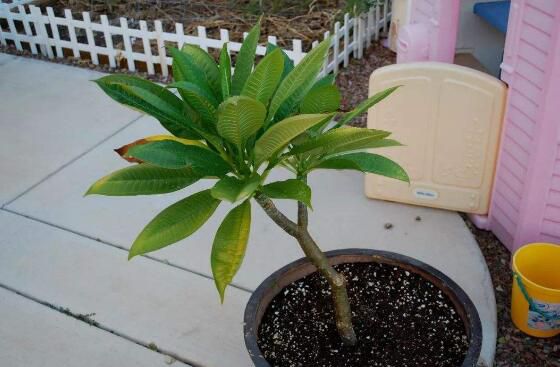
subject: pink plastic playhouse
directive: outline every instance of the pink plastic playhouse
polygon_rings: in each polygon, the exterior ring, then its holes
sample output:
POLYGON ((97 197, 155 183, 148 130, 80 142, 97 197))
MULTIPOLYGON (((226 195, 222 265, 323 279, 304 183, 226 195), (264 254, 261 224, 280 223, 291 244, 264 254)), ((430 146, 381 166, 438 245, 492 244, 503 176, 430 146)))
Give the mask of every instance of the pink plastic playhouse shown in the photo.
MULTIPOLYGON (((478 226, 493 231, 512 252, 525 243, 538 241, 560 243, 560 0, 514 0, 486 3, 474 13, 488 11, 490 21, 497 28, 502 27, 507 32, 500 77, 508 86, 507 99, 498 157, 489 209, 487 216, 472 216, 478 226), (498 8, 509 7, 509 17, 497 18, 498 8)), ((400 31, 398 45, 398 62, 421 61, 435 61, 452 62, 455 51, 460 0, 413 0, 411 6, 410 23, 400 31)))

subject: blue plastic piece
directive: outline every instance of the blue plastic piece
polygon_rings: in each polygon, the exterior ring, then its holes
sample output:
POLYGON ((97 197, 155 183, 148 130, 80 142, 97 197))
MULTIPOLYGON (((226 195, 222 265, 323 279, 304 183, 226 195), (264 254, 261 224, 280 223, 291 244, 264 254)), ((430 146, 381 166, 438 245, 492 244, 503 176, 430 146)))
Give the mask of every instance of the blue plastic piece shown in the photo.
POLYGON ((503 33, 506 33, 507 31, 508 20, 510 7, 510 1, 494 1, 490 2, 476 3, 473 10, 475 14, 481 17, 491 25, 503 33))

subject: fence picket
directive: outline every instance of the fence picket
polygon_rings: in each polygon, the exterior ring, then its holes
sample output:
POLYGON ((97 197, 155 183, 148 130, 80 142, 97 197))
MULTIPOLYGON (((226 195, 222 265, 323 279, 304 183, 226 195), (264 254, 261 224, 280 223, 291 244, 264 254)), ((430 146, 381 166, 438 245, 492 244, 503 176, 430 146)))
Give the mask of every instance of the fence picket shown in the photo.
POLYGON ((177 47, 178 49, 182 49, 182 48, 185 43, 184 27, 182 23, 175 23, 175 27, 177 38, 177 47))
POLYGON ((125 55, 127 62, 129 72, 130 71, 136 71, 134 60, 130 38, 131 37, 129 31, 127 19, 121 16, 120 21, 120 27, 122 31, 122 35, 125 55))
POLYGON ((31 5, 30 10, 33 16, 33 22, 40 44, 40 48, 43 55, 51 59, 55 57, 50 46, 48 35, 45 24, 43 20, 43 16, 41 11, 38 7, 31 5))
POLYGON ((334 42, 333 46, 334 60, 334 70, 335 74, 337 74, 339 70, 339 66, 340 58, 339 60, 340 49, 339 51, 340 45, 340 22, 336 21, 334 27, 334 42))
POLYGON ((358 57, 356 58, 360 59, 363 57, 364 47, 364 43, 365 39, 364 37, 365 33, 364 30, 365 30, 363 17, 364 16, 360 15, 356 18, 358 21, 358 25, 357 29, 358 37, 358 57))
POLYGON ((166 53, 165 44, 163 36, 163 29, 161 21, 157 20, 154 22, 155 28, 155 32, 156 36, 160 67, 161 67, 161 72, 164 77, 168 77, 168 66, 166 53))
POLYGON ((343 45, 344 55, 344 67, 347 67, 349 63, 349 54, 350 50, 349 39, 349 15, 347 12, 344 16, 344 41, 343 45))
MULTIPOLYGON (((24 28, 25 33, 28 37, 29 41, 29 46, 31 50, 32 54, 36 55, 38 53, 36 45, 33 41, 33 33, 30 26, 30 22, 29 18, 25 16, 23 20, 22 21, 24 28)), ((17 8, 18 8, 18 12, 21 14, 27 15, 26 11, 24 6, 20 4, 17 8)))
POLYGON ((277 44, 277 37, 275 36, 268 36, 267 39, 267 43, 269 43, 275 45, 277 44))
MULTIPOLYGON (((0 15, 5 15, 6 19, 9 15, 9 9, 7 5, 3 3, 0 3, 0 15)), ((2 26, 0 23, 0 44, 3 46, 7 46, 7 44, 4 33, 2 26)))
POLYGON ((208 48, 206 38, 207 40, 206 28, 203 26, 197 26, 197 33, 200 40, 200 46, 204 51, 208 51, 208 48))
MULTIPOLYGON (((220 29, 220 39, 222 44, 222 48, 224 43, 229 43, 230 40, 229 35, 229 31, 226 29, 220 29)), ((229 44, 227 45, 229 46, 229 44)), ((229 47, 228 48, 229 51, 229 47)))
POLYGON ((73 20, 73 16, 70 9, 65 9, 64 12, 66 20, 66 25, 69 33, 71 45, 73 53, 74 58, 80 58, 80 53, 78 47, 78 43, 74 25, 73 20))
MULTIPOLYGON (((17 30, 15 26, 14 20, 12 16, 8 16, 7 21, 8 25, 8 29, 12 34, 16 35, 18 34, 17 30)), ((17 36, 13 38, 16 48, 19 51, 23 51, 20 39, 17 36)))
POLYGON ((303 57, 302 45, 302 41, 298 39, 295 39, 292 41, 293 45, 292 59, 296 65, 298 64, 303 57))
MULTIPOLYGON (((325 59, 325 61, 322 68, 320 76, 324 76, 334 69, 334 65, 335 59, 333 59, 333 65, 331 68, 330 55, 330 51, 332 47, 332 43, 331 41, 331 46, 329 46, 329 50, 327 51, 327 55, 325 59)), ((323 40, 327 40, 330 36, 330 31, 325 31, 324 34, 323 40)))
POLYGON ((385 34, 387 33, 387 29, 388 5, 388 0, 384 0, 383 9, 383 19, 382 26, 383 34, 385 34))
POLYGON ((375 40, 378 41, 380 36, 380 31, 379 27, 380 21, 380 8, 379 4, 377 4, 375 10, 375 40))
POLYGON ((374 7, 370 8, 367 14, 367 44, 371 44, 373 38, 373 34, 375 25, 374 18, 374 7))
POLYGON ((143 20, 139 22, 140 26, 140 29, 142 33, 142 40, 144 52, 146 54, 146 58, 147 72, 151 75, 155 74, 155 71, 153 61, 153 55, 152 55, 150 39, 148 29, 147 22, 143 20))
POLYGON ((109 22, 107 16, 104 14, 100 16, 102 32, 103 32, 109 64, 111 68, 116 68, 115 51, 113 45, 112 35, 110 29, 109 22))
POLYGON ((350 21, 351 26, 352 30, 352 49, 353 57, 357 59, 358 57, 358 46, 357 48, 358 41, 357 22, 357 18, 352 18, 350 21))
POLYGON ((49 20, 51 31, 52 36, 54 40, 54 45, 56 53, 56 57, 59 58, 63 58, 64 56, 61 44, 60 43, 60 38, 58 26, 54 12, 54 11, 51 6, 46 8, 48 18, 49 20))
POLYGON ((82 13, 84 28, 86 32, 86 36, 88 43, 91 60, 94 65, 98 65, 99 63, 98 57, 95 45, 95 41, 92 28, 91 20, 89 12, 84 12, 82 13))

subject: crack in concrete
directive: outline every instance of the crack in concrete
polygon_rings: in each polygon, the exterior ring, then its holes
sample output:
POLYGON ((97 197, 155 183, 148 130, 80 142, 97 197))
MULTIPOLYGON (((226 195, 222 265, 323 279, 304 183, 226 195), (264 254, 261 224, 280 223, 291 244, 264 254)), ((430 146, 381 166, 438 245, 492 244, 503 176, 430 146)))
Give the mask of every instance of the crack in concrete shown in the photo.
POLYGON ((81 158, 92 151, 99 146, 127 128, 140 119, 146 115, 141 114, 137 117, 101 140, 96 143, 92 146, 69 161, 63 164, 37 182, 33 184, 22 192, 6 202, 0 205, 0 210, 11 204, 34 189, 41 184, 62 170, 81 158))
MULTIPOLYGON (((6 208, 0 208, 0 211, 2 211, 28 219, 75 235, 92 240, 98 243, 109 246, 128 253, 129 249, 123 246, 112 243, 65 227, 22 213, 6 208)), ((153 261, 202 277, 214 281, 213 277, 203 273, 185 267, 174 263, 166 259, 160 259, 150 255, 145 254, 141 256, 153 261)), ((251 294, 255 290, 233 283, 232 282, 229 286, 251 294)))
POLYGON ((4 284, 0 282, 0 288, 2 288, 17 295, 47 307, 55 311, 80 321, 98 329, 105 331, 138 345, 155 352, 181 362, 191 367, 206 367, 202 365, 189 360, 180 356, 173 352, 157 347, 155 343, 151 342, 148 343, 110 328, 92 319, 95 313, 89 314, 81 314, 72 312, 69 308, 56 305, 44 300, 42 300, 4 284))

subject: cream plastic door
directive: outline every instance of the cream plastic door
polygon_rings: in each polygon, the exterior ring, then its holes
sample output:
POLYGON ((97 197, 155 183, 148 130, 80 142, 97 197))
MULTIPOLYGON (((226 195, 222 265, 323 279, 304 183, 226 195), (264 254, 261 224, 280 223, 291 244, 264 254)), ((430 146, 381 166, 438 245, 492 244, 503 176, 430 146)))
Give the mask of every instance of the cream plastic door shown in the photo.
POLYGON ((390 86, 402 85, 397 91, 368 112, 368 127, 391 131, 394 138, 406 146, 377 149, 373 152, 385 155, 402 165, 408 173, 412 182, 408 184, 374 175, 366 175, 365 190, 367 197, 480 214, 487 214, 497 155, 506 94, 505 84, 491 76, 466 67, 443 63, 425 62, 386 66, 377 70, 370 77, 370 96, 390 86))

